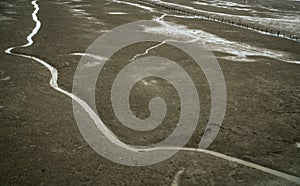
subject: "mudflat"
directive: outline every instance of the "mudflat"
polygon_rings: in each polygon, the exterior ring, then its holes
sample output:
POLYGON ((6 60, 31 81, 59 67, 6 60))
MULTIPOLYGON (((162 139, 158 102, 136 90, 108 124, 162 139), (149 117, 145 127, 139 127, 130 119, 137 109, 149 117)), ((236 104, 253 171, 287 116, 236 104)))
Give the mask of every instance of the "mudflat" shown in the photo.
MULTIPOLYGON (((144 4, 140 4, 156 11, 153 11, 117 1, 60 1, 37 1, 39 7, 38 18, 43 25, 33 38, 34 42, 32 46, 24 48, 16 48, 14 52, 38 57, 57 69, 58 73, 58 84, 62 89, 72 92, 73 77, 81 56, 76 54, 83 53, 94 40, 115 27, 138 20, 150 20, 166 14, 163 20, 171 24, 180 25, 185 29, 195 31, 206 43, 216 57, 223 73, 226 84, 227 94, 226 114, 218 135, 208 149, 223 154, 270 168, 300 178, 300 163, 299 152, 300 132, 299 128, 300 118, 300 65, 292 62, 300 60, 300 51, 299 42, 262 34, 257 32, 208 20, 190 18, 178 13, 144 4)), ((87 143, 79 131, 74 116, 71 98, 53 89, 49 84, 51 75, 46 68, 33 60, 6 54, 5 50, 10 47, 25 44, 27 37, 35 26, 32 16, 34 9, 30 1, 3 1, 0 5, 1 9, 0 46, 1 51, 0 76, 0 105, 1 185, 221 185, 296 185, 297 183, 230 161, 204 153, 182 150, 170 158, 157 164, 139 167, 121 165, 106 159, 95 152, 87 143)), ((106 64, 98 79, 96 89, 96 102, 99 115, 107 127, 111 130, 124 142, 135 145, 149 145, 164 140, 176 127, 180 113, 180 100, 173 86, 162 79, 151 77, 139 82, 133 87, 130 97, 130 106, 136 117, 144 119, 150 116, 148 107, 149 100, 155 96, 161 96, 169 106, 166 117, 159 127, 149 132, 138 132, 127 128, 120 123, 113 112, 110 97, 113 79, 120 70, 134 56, 157 44, 153 42, 135 44, 121 50, 106 64)), ((172 59, 182 65, 194 80, 199 95, 201 111, 197 128, 185 147, 197 148, 206 126, 210 112, 210 92, 208 83, 202 71, 198 68, 178 50, 165 44, 150 51, 148 55, 157 55, 172 59)))

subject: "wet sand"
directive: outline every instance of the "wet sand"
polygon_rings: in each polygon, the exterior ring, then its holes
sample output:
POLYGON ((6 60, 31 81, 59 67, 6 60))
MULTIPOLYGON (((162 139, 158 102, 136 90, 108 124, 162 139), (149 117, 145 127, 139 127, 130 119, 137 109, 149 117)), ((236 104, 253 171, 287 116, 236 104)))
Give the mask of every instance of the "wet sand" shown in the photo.
MULTIPOLYGON (((181 151, 170 159, 155 165, 143 167, 130 167, 117 164, 105 159, 92 150, 84 140, 77 127, 73 114, 71 99, 51 88, 49 84, 50 74, 45 68, 31 60, 8 55, 3 52, 1 58, 0 84, 1 88, 0 110, 1 132, 1 185, 60 185, 64 184, 69 185, 171 185, 178 172, 184 169, 177 180, 180 185, 296 185, 281 178, 225 160, 201 153, 181 151)), ((300 78, 298 65, 280 61, 265 57, 254 56, 255 62, 240 62, 217 58, 225 77, 228 97, 226 115, 220 132, 209 149, 300 177, 299 149, 295 143, 300 142, 299 127, 300 117, 299 110, 300 78)), ((34 45, 28 48, 15 50, 17 52, 34 55, 46 61, 59 71, 59 84, 63 89, 71 91, 74 73, 80 57, 71 54, 85 51, 88 46, 105 31, 126 23, 143 19, 152 19, 154 15, 159 16, 161 14, 122 4, 93 1, 88 3, 80 2, 73 2, 66 4, 56 1, 51 2, 39 1, 40 9, 38 16, 42 23, 42 28, 34 38, 34 45), (127 12, 128 14, 112 15, 108 12, 127 12), (72 7, 86 12, 71 10, 72 7), (78 8, 73 6, 84 5, 78 8)), ((148 99, 154 95, 159 94, 172 104, 170 112, 164 124, 171 125, 164 129, 160 128, 148 134, 133 132, 121 126, 111 111, 111 106, 106 98, 110 94, 111 76, 120 69, 112 63, 107 66, 107 71, 99 78, 96 95, 98 112, 108 127, 127 143, 147 144, 156 142, 168 135, 178 119, 176 115, 179 101, 174 99, 174 92, 163 92, 164 82, 158 82, 154 89, 141 83, 137 84, 132 94, 132 110, 140 118, 147 117, 149 111, 144 109, 148 99)), ((254 32, 209 21, 184 19, 166 17, 166 20, 185 25, 194 29, 201 29, 218 36, 232 41, 241 42, 268 49, 288 52, 292 59, 299 60, 299 43, 279 38, 261 35, 254 32)), ((14 10, 17 14, 8 15, 14 20, 2 22, 0 47, 2 52, 9 47, 24 44, 27 36, 34 26, 31 16, 33 8, 29 2, 14 2, 8 2, 18 7, 0 8, 2 12, 14 10)), ((209 92, 207 83, 200 72, 197 82, 197 89, 200 93, 202 111, 198 128, 186 147, 195 147, 199 142, 209 114, 209 92)), ((122 61, 126 58, 131 59, 137 52, 142 52, 152 45, 148 43, 126 49, 125 54, 116 57, 115 61, 122 61)), ((150 52, 153 54, 162 54, 169 51, 167 45, 150 52)), ((180 55, 175 51, 167 52, 169 56, 180 61, 180 55)), ((186 66, 193 75, 198 75, 199 71, 193 70, 193 66, 186 66)), ((228 56, 228 54, 215 51, 217 57, 228 56)))

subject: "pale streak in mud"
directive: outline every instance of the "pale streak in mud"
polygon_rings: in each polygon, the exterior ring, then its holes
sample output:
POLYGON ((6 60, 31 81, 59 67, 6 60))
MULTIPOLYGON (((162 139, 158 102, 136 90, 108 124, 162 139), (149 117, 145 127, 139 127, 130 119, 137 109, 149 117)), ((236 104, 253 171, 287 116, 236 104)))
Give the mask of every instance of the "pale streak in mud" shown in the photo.
MULTIPOLYGON (((141 151, 141 149, 134 148, 127 145, 118 139, 104 124, 96 113, 90 108, 88 104, 75 95, 71 93, 60 88, 57 83, 58 73, 56 69, 43 60, 38 58, 34 56, 16 53, 13 52, 14 49, 19 48, 24 48, 33 45, 33 38, 38 32, 41 26, 41 22, 38 19, 37 14, 39 10, 39 7, 36 0, 34 0, 30 3, 34 6, 34 10, 32 14, 32 18, 35 23, 35 27, 32 31, 27 37, 27 43, 23 45, 15 47, 11 47, 5 50, 5 53, 12 55, 26 58, 31 59, 39 63, 45 67, 50 71, 51 75, 50 83, 51 87, 60 92, 64 94, 72 99, 82 107, 89 115, 94 121, 97 126, 106 137, 114 143, 119 146, 135 152, 141 151)), ((200 152, 208 154, 230 161, 265 172, 299 184, 300 184, 300 178, 295 176, 294 176, 278 171, 265 167, 249 162, 236 158, 228 156, 227 155, 212 151, 200 149, 191 148, 171 147, 163 147, 158 148, 146 148, 145 150, 149 151, 162 150, 180 150, 187 151, 200 152)))
POLYGON ((180 177, 184 171, 186 169, 184 168, 183 168, 177 172, 174 177, 174 181, 173 179, 171 186, 178 186, 179 185, 178 181, 179 182, 180 177))
POLYGON ((84 56, 92 58, 100 61, 103 60, 108 60, 104 57, 102 57, 97 55, 85 53, 73 53, 70 55, 79 56, 84 56))
POLYGON ((122 4, 126 4, 132 6, 133 6, 147 10, 149 10, 151 12, 156 12, 154 9, 147 6, 142 5, 135 3, 123 1, 117 0, 112 0, 113 2, 122 4))
MULTIPOLYGON (((195 42, 201 39, 193 37, 194 39, 187 41, 181 41, 168 39, 161 42, 160 43, 153 46, 145 50, 145 52, 140 54, 135 55, 130 61, 131 62, 135 60, 136 58, 146 55, 151 51, 149 50, 152 50, 159 47, 164 44, 168 42, 172 42, 172 41, 174 42, 189 43, 195 42)), ((165 26, 173 29, 173 27, 169 25, 165 22, 163 20, 164 17, 169 15, 164 13, 163 15, 159 17, 154 19, 154 21, 155 21, 165 26)), ((190 34, 186 34, 187 36, 191 36, 190 34)))
MULTIPOLYGON (((144 53, 138 54, 133 57, 130 61, 132 62, 133 61, 137 58, 148 54, 150 50, 152 50, 166 43, 166 40, 162 42, 147 49, 146 50, 144 53)), ((164 18, 167 14, 163 14, 162 16, 156 19, 157 22, 164 18)))

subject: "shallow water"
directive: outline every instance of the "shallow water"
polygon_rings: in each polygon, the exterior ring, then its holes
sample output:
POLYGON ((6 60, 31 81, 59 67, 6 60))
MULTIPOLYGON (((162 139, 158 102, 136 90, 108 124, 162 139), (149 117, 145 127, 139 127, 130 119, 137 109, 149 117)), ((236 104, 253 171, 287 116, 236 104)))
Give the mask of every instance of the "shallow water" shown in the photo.
POLYGON ((165 0, 151 0, 154 2, 163 3, 167 3, 171 5, 176 5, 186 9, 197 10, 203 13, 213 15, 219 16, 228 19, 233 19, 237 21, 242 21, 251 24, 257 24, 261 26, 261 29, 275 30, 288 33, 291 33, 299 36, 300 32, 300 1, 290 1, 270 0, 266 1, 236 0, 211 0, 185 1, 179 0, 175 1, 165 0))

